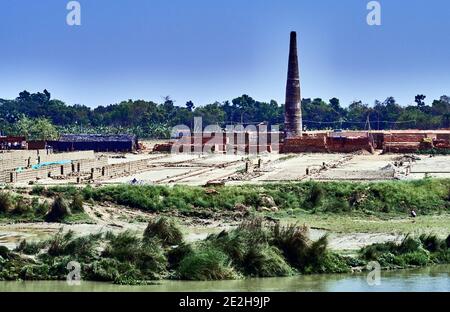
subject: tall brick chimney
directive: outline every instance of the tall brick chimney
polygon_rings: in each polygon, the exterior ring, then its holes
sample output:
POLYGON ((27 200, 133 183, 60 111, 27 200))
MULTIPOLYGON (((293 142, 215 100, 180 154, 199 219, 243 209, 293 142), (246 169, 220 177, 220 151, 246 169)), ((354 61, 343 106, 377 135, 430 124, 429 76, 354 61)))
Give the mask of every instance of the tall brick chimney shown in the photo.
POLYGON ((300 81, 297 48, 297 39, 296 32, 291 32, 290 37, 290 47, 288 69, 286 92, 285 111, 285 133, 287 138, 302 136, 302 123, 301 100, 300 81))

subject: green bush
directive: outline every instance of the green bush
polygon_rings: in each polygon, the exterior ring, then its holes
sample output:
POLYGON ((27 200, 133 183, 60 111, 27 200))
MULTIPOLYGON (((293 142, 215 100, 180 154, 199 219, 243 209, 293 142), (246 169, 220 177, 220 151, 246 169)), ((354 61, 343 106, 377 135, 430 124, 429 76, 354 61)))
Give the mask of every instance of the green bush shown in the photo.
POLYGON ((245 256, 244 262, 246 271, 245 270, 246 275, 250 276, 261 277, 266 277, 289 276, 294 273, 293 269, 287 264, 282 254, 279 249, 273 246, 266 245, 264 246, 258 246, 250 247, 250 249, 245 256))
POLYGON ((272 233, 269 227, 264 226, 262 218, 253 218, 244 222, 236 229, 229 231, 223 231, 218 234, 211 235, 206 239, 206 243, 212 247, 220 250, 229 256, 232 261, 234 266, 243 272, 250 271, 254 271, 249 260, 249 254, 252 248, 265 248, 271 239, 272 233))
POLYGON ((38 281, 49 280, 55 279, 55 277, 50 275, 50 267, 46 264, 37 264, 39 265, 33 264, 35 265, 27 265, 22 268, 19 274, 20 278, 24 280, 34 280, 38 281))
POLYGON ((321 184, 317 183, 314 183, 312 186, 309 197, 308 197, 307 201, 308 205, 312 208, 318 207, 321 204, 323 199, 325 195, 325 191, 321 184))
POLYGON ((65 200, 62 196, 58 195, 55 199, 52 205, 50 210, 46 216, 44 221, 51 222, 60 222, 64 220, 67 216, 71 215, 71 212, 69 206, 65 200))
POLYGON ((360 258, 367 260, 374 260, 379 261, 382 266, 387 267, 397 266, 404 267, 413 265, 414 266, 424 266, 433 263, 447 263, 450 259, 450 255, 446 246, 446 242, 433 235, 422 235, 418 238, 415 238, 408 235, 398 244, 391 242, 376 244, 362 248, 360 251, 360 258))
POLYGON ((221 251, 213 248, 205 247, 201 247, 188 255, 180 262, 177 272, 178 278, 185 280, 196 280, 200 281, 217 280, 238 279, 238 275, 232 266, 229 257, 221 251))
POLYGON ((426 252, 416 251, 417 252, 412 252, 404 254, 402 254, 398 257, 402 263, 406 264, 407 265, 421 266, 425 266, 430 263, 430 258, 428 254, 426 252))
MULTIPOLYGON (((305 268, 305 273, 319 273, 323 274, 340 273, 347 273, 351 272, 351 267, 349 264, 349 260, 337 254, 329 252, 327 252, 321 256, 320 261, 315 263, 314 265, 310 265, 305 268)), ((356 262, 360 265, 361 263, 356 262)))
POLYGON ((44 201, 43 203, 39 203, 35 209, 35 214, 39 216, 43 216, 47 215, 50 209, 50 205, 49 205, 48 201, 44 201))
POLYGON ((46 243, 36 242, 29 242, 25 240, 22 240, 16 248, 15 250, 16 252, 20 252, 27 255, 35 255, 39 253, 42 248, 44 248, 45 244, 46 243))
POLYGON ((227 232, 229 231, 223 231, 218 234, 208 236, 205 242, 212 247, 222 251, 229 256, 235 266, 242 268, 246 267, 245 261, 245 257, 248 250, 252 245, 248 240, 248 236, 244 233, 238 230, 227 232))
POLYGON ((11 255, 11 253, 8 248, 4 246, 0 246, 0 257, 2 257, 4 259, 8 259, 11 255))
POLYGON ((433 263, 442 264, 449 264, 450 262, 450 249, 445 249, 447 250, 442 250, 438 252, 434 253, 431 254, 431 258, 433 262, 433 263))
POLYGON ((8 192, 5 192, 1 191, 0 194, 0 213, 7 213, 12 210, 13 206, 13 202, 11 196, 8 192))
POLYGON ((45 187, 40 185, 35 185, 35 187, 34 185, 30 194, 33 195, 40 196, 44 194, 45 192, 45 187))
POLYGON ((48 255, 55 257, 61 256, 67 254, 66 249, 67 245, 73 240, 74 236, 74 232, 70 231, 64 234, 60 231, 52 238, 47 242, 49 248, 48 249, 48 255))
POLYGON ((300 270, 304 269, 306 264, 309 246, 310 242, 307 235, 307 228, 295 225, 291 225, 284 227, 282 227, 277 224, 274 231, 274 242, 277 247, 281 250, 288 261, 291 265, 300 270))
POLYGON ((407 253, 411 253, 422 250, 423 249, 422 244, 420 240, 407 235, 400 244, 397 249, 397 253, 403 254, 407 253))
POLYGON ((143 241, 128 231, 119 234, 111 239, 103 252, 102 256, 112 258, 122 262, 128 262, 134 264, 143 274, 147 280, 158 279, 167 275, 167 266, 168 264, 166 256, 162 247, 158 241, 149 239, 143 241))
POLYGON ((383 254, 392 253, 396 252, 396 251, 398 247, 394 242, 387 242, 385 243, 377 243, 364 247, 359 251, 361 258, 365 259, 366 260, 373 260, 377 261, 383 254))
POLYGON ((24 215, 31 214, 33 211, 32 207, 22 196, 18 196, 15 201, 16 201, 14 207, 13 213, 16 215, 24 215))
POLYGON ((447 249, 446 242, 447 241, 439 239, 436 235, 430 234, 428 235, 424 234, 419 237, 419 239, 425 249, 431 252, 436 252, 447 249))
POLYGON ((87 266, 84 270, 83 274, 85 275, 84 278, 91 280, 105 282, 113 282, 117 284, 135 284, 143 278, 140 272, 133 264, 125 262, 121 262, 117 260, 107 258, 95 261, 87 266))
POLYGON ((161 240, 165 245, 180 245, 183 241, 183 234, 174 220, 164 217, 158 218, 160 219, 150 221, 144 233, 144 238, 147 239, 157 238, 161 240))
POLYGON ((167 257, 169 265, 169 269, 174 269, 178 268, 179 264, 182 260, 185 257, 192 252, 193 252, 193 249, 191 244, 181 243, 181 244, 175 247, 170 249, 167 253, 167 257))
POLYGON ((85 236, 72 239, 65 245, 61 254, 73 256, 77 259, 84 261, 96 258, 97 252, 98 243, 103 236, 99 234, 85 236))
POLYGON ((70 206, 71 211, 75 213, 82 213, 84 212, 83 201, 83 196, 80 194, 78 193, 73 196, 70 206))

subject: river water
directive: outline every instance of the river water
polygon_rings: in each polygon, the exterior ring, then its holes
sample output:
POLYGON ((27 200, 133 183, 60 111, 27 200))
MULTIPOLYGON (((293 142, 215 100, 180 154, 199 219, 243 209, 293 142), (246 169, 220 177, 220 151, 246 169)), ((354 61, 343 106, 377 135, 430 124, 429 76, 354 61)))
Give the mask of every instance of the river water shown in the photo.
POLYGON ((65 282, 58 281, 40 282, 29 281, 23 282, 0 282, 0 292, 16 291, 21 292, 57 292, 61 291, 70 292, 184 292, 223 291, 227 292, 268 291, 308 292, 312 291, 325 292, 371 292, 384 291, 391 292, 395 291, 404 292, 445 292, 450 292, 450 265, 442 265, 427 268, 381 272, 380 286, 370 286, 367 281, 367 274, 314 275, 279 278, 250 279, 233 281, 192 282, 184 281, 165 281, 159 282, 155 285, 141 286, 120 286, 107 283, 91 282, 82 281, 80 286, 70 286, 65 282))

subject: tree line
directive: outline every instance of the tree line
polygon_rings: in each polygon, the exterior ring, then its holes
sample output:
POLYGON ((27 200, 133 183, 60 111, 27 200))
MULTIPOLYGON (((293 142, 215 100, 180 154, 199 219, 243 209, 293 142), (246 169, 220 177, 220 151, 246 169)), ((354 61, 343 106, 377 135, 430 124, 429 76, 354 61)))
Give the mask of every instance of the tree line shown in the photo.
MULTIPOLYGON (((48 90, 42 92, 32 93, 23 90, 15 100, 0 99, 0 130, 3 135, 25 135, 33 139, 43 139, 55 136, 59 133, 132 133, 142 138, 168 138, 173 125, 192 125, 194 117, 203 117, 203 125, 217 124, 221 126, 232 124, 254 124, 265 122, 271 125, 279 125, 283 130, 284 116, 284 105, 272 100, 268 102, 258 101, 247 95, 243 95, 230 101, 220 102, 197 106, 191 101, 179 106, 169 97, 165 97, 161 103, 141 100, 130 100, 111 105, 92 108, 82 105, 69 105, 57 99, 52 99, 48 90)), ((445 95, 429 103, 426 102, 426 96, 419 94, 414 98, 414 104, 404 105, 398 104, 393 96, 383 101, 376 101, 372 106, 357 100, 344 107, 336 97, 326 101, 319 98, 302 100, 303 125, 307 130, 341 129, 361 130, 370 129, 437 129, 450 127, 450 97, 445 95)))

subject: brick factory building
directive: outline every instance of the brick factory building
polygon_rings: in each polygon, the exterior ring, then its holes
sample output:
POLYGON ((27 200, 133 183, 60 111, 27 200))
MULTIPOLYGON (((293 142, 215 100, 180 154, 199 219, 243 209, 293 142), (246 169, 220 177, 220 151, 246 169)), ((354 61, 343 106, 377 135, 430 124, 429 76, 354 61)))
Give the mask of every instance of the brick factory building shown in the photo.
POLYGON ((26 149, 27 147, 26 137, 7 136, 0 136, 0 150, 17 150, 26 149))
POLYGON ((131 152, 136 150, 138 145, 136 136, 125 134, 110 135, 90 134, 72 134, 68 135, 63 135, 56 141, 48 142, 48 145, 56 151, 64 152, 69 151, 83 151, 92 150, 96 152, 131 152))

